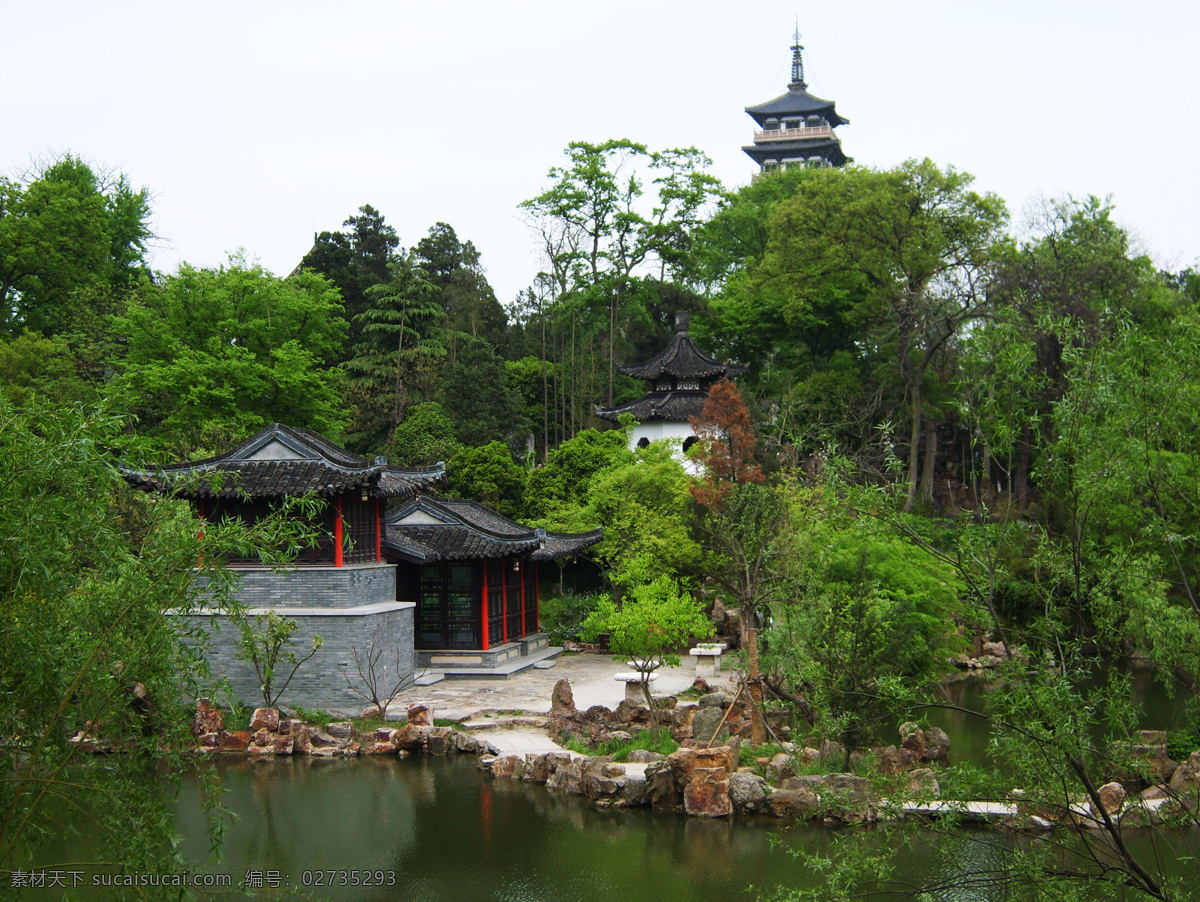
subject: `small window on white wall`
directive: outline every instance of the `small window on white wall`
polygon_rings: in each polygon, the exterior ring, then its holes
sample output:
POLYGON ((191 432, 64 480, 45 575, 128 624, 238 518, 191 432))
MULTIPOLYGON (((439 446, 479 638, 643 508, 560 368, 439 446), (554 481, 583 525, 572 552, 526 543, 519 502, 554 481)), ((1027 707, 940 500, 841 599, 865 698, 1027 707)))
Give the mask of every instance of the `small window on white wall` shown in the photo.
POLYGON ((643 436, 638 440, 637 445, 638 448, 647 448, 650 442, 647 437, 643 436))

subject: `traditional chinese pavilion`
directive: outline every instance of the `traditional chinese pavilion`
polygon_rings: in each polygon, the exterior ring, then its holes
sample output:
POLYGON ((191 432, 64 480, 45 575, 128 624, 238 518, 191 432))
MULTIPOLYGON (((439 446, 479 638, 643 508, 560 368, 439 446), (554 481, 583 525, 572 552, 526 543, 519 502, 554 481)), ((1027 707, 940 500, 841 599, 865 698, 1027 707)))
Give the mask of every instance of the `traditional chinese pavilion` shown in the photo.
MULTIPOLYGON (((444 465, 409 469, 390 466, 385 458, 366 459, 351 453, 313 431, 274 424, 223 455, 148 471, 124 470, 125 479, 138 488, 187 499, 199 517, 212 522, 230 517, 253 523, 288 496, 315 495, 326 502, 315 523, 319 538, 287 568, 266 566, 256 559, 229 562, 240 577, 238 598, 252 616, 274 610, 299 624, 294 640, 299 647, 309 647, 318 633, 324 642, 319 652, 297 672, 283 703, 356 714, 364 702, 346 683, 354 678, 354 650, 361 659, 372 646, 385 650, 377 663, 414 674, 413 619, 415 604, 397 597, 396 565, 385 560, 382 549, 386 503, 407 500, 444 477, 444 465)), ((258 678, 251 665, 233 655, 237 633, 222 611, 204 611, 194 619, 211 632, 210 662, 216 675, 226 677, 242 701, 253 702, 258 696, 258 678)))
POLYGON ((619 366, 620 373, 646 381, 646 392, 640 399, 612 408, 596 408, 596 416, 614 423, 624 414, 631 414, 638 423, 630 436, 630 448, 645 446, 655 440, 673 439, 679 442, 680 459, 686 461, 685 453, 695 441, 690 420, 701 415, 711 385, 724 377, 734 378, 747 372, 748 368, 739 364, 718 361, 703 352, 689 333, 690 315, 684 311, 676 316, 677 331, 664 351, 645 362, 619 366))
POLYGON ((539 571, 540 563, 572 556, 602 540, 602 529, 581 533, 555 533, 522 525, 475 501, 418 496, 388 515, 383 550, 386 559, 397 563, 398 598, 416 603, 415 634, 418 666, 450 676, 485 675, 503 676, 556 655, 560 649, 550 649, 547 634, 539 632, 539 571))
POLYGON ((840 140, 833 129, 850 122, 836 112, 834 102, 816 97, 808 92, 805 80, 800 36, 797 29, 792 47, 792 64, 791 81, 785 94, 763 103, 745 109, 758 125, 753 137, 753 144, 742 148, 759 166, 761 173, 796 166, 836 167, 845 165, 850 160, 842 151, 840 140))

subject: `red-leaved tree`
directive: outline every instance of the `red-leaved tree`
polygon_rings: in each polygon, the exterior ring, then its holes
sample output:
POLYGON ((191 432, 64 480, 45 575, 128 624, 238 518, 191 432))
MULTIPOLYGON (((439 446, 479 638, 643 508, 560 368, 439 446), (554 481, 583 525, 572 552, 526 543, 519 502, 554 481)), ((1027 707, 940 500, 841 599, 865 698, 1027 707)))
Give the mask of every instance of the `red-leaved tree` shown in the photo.
POLYGON ((700 528, 703 544, 709 553, 709 569, 713 579, 739 605, 741 633, 747 656, 747 686, 754 703, 752 742, 761 745, 767 738, 761 711, 763 692, 758 660, 757 619, 759 611, 784 585, 779 559, 787 547, 787 503, 777 491, 766 485, 763 470, 755 458, 758 442, 749 411, 735 383, 724 378, 712 386, 701 416, 690 420, 698 439, 692 458, 702 469, 691 490, 701 509, 700 528))

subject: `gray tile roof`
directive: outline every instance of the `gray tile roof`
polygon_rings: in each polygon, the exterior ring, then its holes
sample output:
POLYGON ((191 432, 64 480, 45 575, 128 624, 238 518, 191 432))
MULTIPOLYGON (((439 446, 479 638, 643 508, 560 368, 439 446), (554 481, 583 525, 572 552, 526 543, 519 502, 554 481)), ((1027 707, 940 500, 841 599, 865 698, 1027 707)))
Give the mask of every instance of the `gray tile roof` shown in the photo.
POLYGON ((467 500, 433 498, 421 495, 388 516, 385 526, 385 548, 394 554, 412 560, 427 562, 523 557, 533 560, 549 560, 574 554, 600 541, 604 537, 601 528, 585 533, 552 533, 520 524, 477 502, 467 500))
POLYGON ((124 478, 137 488, 190 498, 237 497, 270 498, 313 493, 333 497, 348 491, 366 490, 369 497, 407 498, 430 486, 444 477, 444 464, 415 468, 392 467, 382 457, 369 462, 339 446, 314 431, 273 424, 227 452, 207 459, 170 465, 149 472, 122 468, 124 478))

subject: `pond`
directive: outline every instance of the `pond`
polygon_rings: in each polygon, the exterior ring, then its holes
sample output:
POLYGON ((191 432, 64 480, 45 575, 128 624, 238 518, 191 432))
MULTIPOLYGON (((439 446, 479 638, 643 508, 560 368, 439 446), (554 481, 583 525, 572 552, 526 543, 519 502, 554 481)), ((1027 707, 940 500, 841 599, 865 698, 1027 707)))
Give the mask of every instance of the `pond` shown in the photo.
MULTIPOLYGON (((647 810, 603 811, 582 798, 562 795, 535 784, 496 778, 477 769, 474 755, 445 758, 282 759, 258 761, 227 757, 214 762, 225 806, 235 815, 226 825, 223 860, 211 860, 198 784, 190 779, 169 806, 182 839, 180 853, 197 869, 241 883, 247 876, 266 890, 301 890, 314 899, 365 900, 564 902, 619 899, 623 902, 679 902, 752 899, 775 887, 808 887, 816 878, 789 851, 823 852, 834 848, 838 831, 766 818, 703 819, 647 810)), ((953 881, 955 875, 989 872, 1002 866, 1011 838, 994 831, 964 830, 948 835, 926 832, 901 858, 907 874, 953 881)), ((981 754, 986 741, 981 719, 940 708, 930 716, 952 735, 952 756, 981 754)), ((1177 867, 1196 871, 1197 834, 1167 835, 1177 867)), ((975 682, 951 685, 949 700, 976 709, 985 702, 985 686, 975 682)), ((948 889, 935 899, 957 902, 1006 898, 997 890, 948 889)), ((43 848, 39 858, 46 862, 81 860, 83 850, 64 841, 43 848)), ((1149 691, 1147 726, 1169 726, 1171 703, 1149 691)), ((1136 846, 1151 843, 1152 835, 1133 830, 1129 838, 1136 846)), ((890 841, 882 831, 874 839, 882 848, 890 841)))

